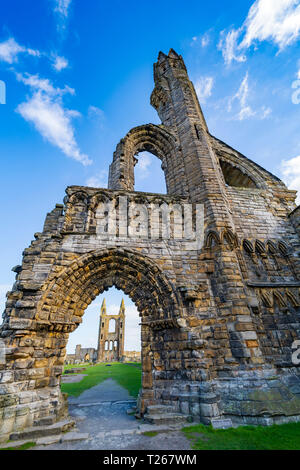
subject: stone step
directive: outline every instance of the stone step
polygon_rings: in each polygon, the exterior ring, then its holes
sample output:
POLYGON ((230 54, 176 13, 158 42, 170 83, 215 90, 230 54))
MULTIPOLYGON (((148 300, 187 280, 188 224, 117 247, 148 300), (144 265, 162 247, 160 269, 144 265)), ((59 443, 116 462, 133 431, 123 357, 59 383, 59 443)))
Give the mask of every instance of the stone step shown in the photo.
POLYGON ((167 424, 170 425, 178 425, 182 424, 183 425, 187 423, 188 418, 189 417, 182 414, 176 413, 172 413, 168 412, 170 413, 148 414, 148 413, 144 415, 144 420, 149 423, 152 424, 159 426, 167 424))
POLYGON ((40 418, 34 421, 33 425, 36 426, 40 427, 41 426, 47 426, 55 424, 55 416, 50 416, 46 417, 40 418))
POLYGON ((67 420, 60 421, 48 426, 34 426, 26 429, 22 431, 14 432, 10 435, 10 440, 12 441, 28 439, 36 439, 42 437, 58 435, 67 431, 74 427, 75 423, 74 419, 65 419, 67 420))
POLYGON ((61 437, 61 441, 62 443, 67 442, 74 442, 79 441, 86 440, 89 438, 89 434, 88 433, 72 432, 72 431, 65 434, 61 437))
POLYGON ((153 414, 155 415, 169 413, 176 413, 176 409, 172 406, 166 405, 149 405, 147 408, 147 414, 151 415, 153 414))
POLYGON ((73 431, 63 434, 59 434, 51 435, 43 437, 11 441, 7 443, 0 444, 0 450, 9 449, 15 449, 29 443, 35 443, 36 446, 45 446, 54 444, 59 443, 70 443, 78 441, 86 440, 90 437, 88 433, 83 433, 73 431))
POLYGON ((24 445, 30 442, 36 442, 33 440, 24 439, 26 440, 22 440, 10 441, 6 443, 0 443, 0 450, 13 449, 15 449, 24 445))

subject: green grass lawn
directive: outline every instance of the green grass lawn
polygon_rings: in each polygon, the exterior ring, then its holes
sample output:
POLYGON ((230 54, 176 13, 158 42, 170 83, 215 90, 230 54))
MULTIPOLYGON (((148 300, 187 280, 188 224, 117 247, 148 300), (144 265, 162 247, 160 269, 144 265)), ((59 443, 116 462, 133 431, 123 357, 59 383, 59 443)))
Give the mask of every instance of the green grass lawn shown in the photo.
POLYGON ((290 424, 275 425, 267 427, 259 426, 256 427, 252 426, 239 427, 234 429, 220 430, 215 430, 210 426, 198 425, 187 427, 182 430, 187 438, 191 440, 192 449, 197 450, 300 450, 300 423, 288 423, 290 424))
MULTIPOLYGON (((61 391, 75 397, 77 397, 86 390, 100 383, 109 378, 113 378, 117 382, 129 392, 132 397, 137 397, 141 386, 141 365, 138 363, 112 363, 111 366, 107 366, 101 363, 96 365, 88 366, 81 366, 87 368, 82 373, 87 375, 79 383, 61 384, 61 391)), ((67 365, 64 370, 79 366, 67 365)))

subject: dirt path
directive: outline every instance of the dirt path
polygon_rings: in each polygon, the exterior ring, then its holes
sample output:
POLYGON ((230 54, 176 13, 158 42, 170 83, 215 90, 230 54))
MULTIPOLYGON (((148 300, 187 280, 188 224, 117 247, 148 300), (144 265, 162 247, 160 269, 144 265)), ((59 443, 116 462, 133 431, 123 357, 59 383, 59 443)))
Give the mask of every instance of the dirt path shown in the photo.
POLYGON ((142 421, 127 413, 135 403, 135 399, 129 395, 127 391, 112 379, 109 378, 100 384, 82 393, 78 398, 69 397, 69 413, 76 420, 77 428, 80 433, 89 433, 89 438, 83 441, 59 443, 46 446, 35 446, 33 450, 114 450, 120 449, 127 450, 190 450, 190 443, 180 431, 175 431, 158 434, 152 437, 141 434, 142 432, 151 431, 151 425, 147 425, 142 421))

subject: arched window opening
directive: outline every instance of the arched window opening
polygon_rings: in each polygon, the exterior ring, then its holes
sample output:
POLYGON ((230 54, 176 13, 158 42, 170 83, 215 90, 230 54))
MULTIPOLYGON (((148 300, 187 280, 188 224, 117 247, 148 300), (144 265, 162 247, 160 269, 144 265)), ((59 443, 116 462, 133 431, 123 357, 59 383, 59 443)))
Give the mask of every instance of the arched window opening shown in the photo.
POLYGON ((111 333, 115 333, 116 331, 116 321, 113 319, 112 318, 109 322, 109 332, 111 333))
POLYGON ((220 159, 220 164, 224 177, 226 184, 233 187, 250 188, 255 188, 257 187, 254 181, 250 176, 243 172, 238 168, 232 165, 228 162, 220 159))
POLYGON ((135 191, 136 191, 165 194, 167 193, 166 186, 165 175, 162 168, 162 164, 161 160, 149 152, 141 152, 136 156, 135 175, 135 191))

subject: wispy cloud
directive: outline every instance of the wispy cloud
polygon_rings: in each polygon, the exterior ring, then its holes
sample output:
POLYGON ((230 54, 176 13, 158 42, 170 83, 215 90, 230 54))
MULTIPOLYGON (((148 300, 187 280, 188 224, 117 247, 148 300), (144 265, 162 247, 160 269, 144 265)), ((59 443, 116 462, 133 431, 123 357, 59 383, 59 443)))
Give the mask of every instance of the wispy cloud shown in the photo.
POLYGON ((210 42, 210 36, 208 32, 204 34, 199 36, 195 36, 192 38, 192 42, 191 45, 198 44, 200 44, 202 48, 204 48, 208 46, 210 42))
POLYGON ((280 51, 298 40, 300 36, 300 0, 256 0, 251 7, 249 11, 246 19, 241 27, 237 29, 233 29, 227 33, 222 32, 219 47, 222 51, 225 62, 228 64, 235 60, 240 62, 245 60, 244 52, 253 45, 263 41, 270 41, 277 45, 280 51))
POLYGON ((232 30, 226 34, 226 32, 222 30, 220 40, 218 45, 218 49, 222 51, 222 54, 226 65, 230 65, 232 61, 242 62, 246 62, 246 56, 240 53, 238 49, 238 43, 237 43, 240 32, 240 30, 232 30))
POLYGON ((241 83, 241 84, 236 94, 230 98, 228 105, 228 111, 231 112, 233 108, 234 103, 237 102, 239 106, 239 111, 236 115, 237 120, 243 120, 252 116, 255 114, 251 108, 248 103, 249 93, 249 76, 247 72, 241 83))
POLYGON ((211 96, 214 83, 214 77, 210 77, 206 76, 208 77, 202 77, 198 78, 195 82, 195 90, 200 101, 200 102, 204 102, 208 99, 207 98, 211 96))
POLYGON ((87 179, 86 184, 87 186, 96 188, 98 187, 102 188, 106 188, 107 186, 108 174, 107 170, 101 170, 94 175, 87 179))
POLYGON ((281 164, 281 170, 283 177, 283 179, 290 189, 297 190, 298 192, 297 203, 300 204, 300 155, 298 156, 288 160, 283 160, 281 164))
POLYGON ((24 54, 22 55, 33 56, 39 58, 44 58, 48 59, 51 63, 52 68, 59 72, 60 71, 68 67, 69 64, 66 58, 53 53, 49 54, 41 51, 29 48, 19 44, 13 37, 12 37, 4 41, 0 42, 0 61, 5 62, 8 64, 14 64, 18 62, 19 55, 24 54))
POLYGON ((67 18, 69 13, 69 10, 72 0, 54 0, 54 11, 56 12, 64 18, 67 18))
POLYGON ((35 127, 41 135, 53 145, 57 146, 65 155, 78 161, 84 165, 87 165, 91 163, 87 155, 83 154, 80 150, 76 141, 74 128, 72 122, 72 118, 80 116, 78 111, 66 109, 63 105, 62 96, 67 93, 74 94, 74 90, 67 86, 63 89, 54 87, 50 80, 41 78, 37 75, 23 74, 17 74, 17 79, 30 87, 32 91, 32 95, 24 102, 17 107, 17 112, 27 121, 33 123, 35 127))
POLYGON ((57 71, 59 72, 64 69, 68 67, 69 64, 67 59, 65 57, 57 56, 54 59, 53 64, 53 68, 57 71))
POLYGON ((57 20, 57 28, 60 33, 63 34, 66 30, 67 23, 70 12, 70 8, 72 1, 73 0, 52 0, 54 4, 54 13, 56 14, 57 20))
POLYGON ((25 54, 38 57, 42 54, 37 50, 27 48, 17 43, 14 38, 10 38, 0 43, 0 60, 10 64, 17 63, 19 54, 25 54))
POLYGON ((96 119, 102 121, 105 117, 104 111, 102 110, 98 107, 91 105, 90 105, 88 109, 88 117, 91 119, 96 119))
POLYGON ((261 119, 266 119, 272 112, 271 108, 264 106, 255 111, 252 108, 249 103, 250 94, 249 77, 248 71, 244 77, 238 90, 237 93, 230 98, 228 104, 228 112, 234 112, 235 119, 242 121, 249 118, 254 117, 261 119), (237 103, 237 109, 235 106, 237 103))

